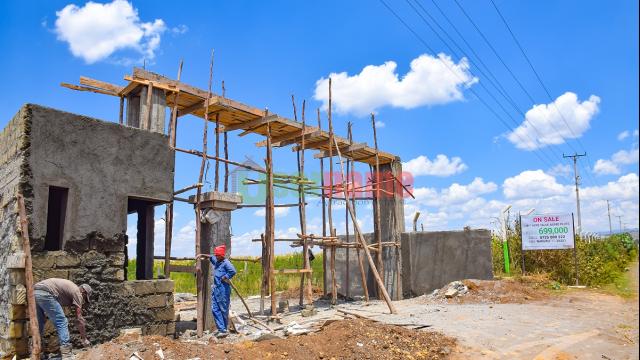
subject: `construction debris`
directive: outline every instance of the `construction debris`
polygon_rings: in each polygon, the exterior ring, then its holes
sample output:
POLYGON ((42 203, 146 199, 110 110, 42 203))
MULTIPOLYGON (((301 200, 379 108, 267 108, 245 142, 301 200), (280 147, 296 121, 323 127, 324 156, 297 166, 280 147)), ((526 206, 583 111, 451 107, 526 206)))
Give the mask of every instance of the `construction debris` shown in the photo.
POLYGON ((218 344, 204 341, 190 341, 182 339, 174 340, 159 336, 143 336, 141 342, 134 348, 122 343, 120 337, 108 343, 95 346, 78 354, 78 360, 111 359, 209 359, 213 358, 242 359, 282 358, 295 359, 320 359, 343 358, 364 359, 380 358, 387 359, 446 359, 455 347, 456 340, 436 332, 415 331, 391 325, 377 323, 362 319, 339 321, 323 321, 312 324, 291 324, 286 328, 292 333, 319 328, 316 332, 310 331, 303 335, 280 338, 272 334, 264 333, 255 341, 218 344))

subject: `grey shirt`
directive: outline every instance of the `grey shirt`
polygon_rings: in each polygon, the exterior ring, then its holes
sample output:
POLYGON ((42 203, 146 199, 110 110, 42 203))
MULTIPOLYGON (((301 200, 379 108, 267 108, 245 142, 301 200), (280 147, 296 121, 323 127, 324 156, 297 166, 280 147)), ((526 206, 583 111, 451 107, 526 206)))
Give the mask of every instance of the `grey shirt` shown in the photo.
POLYGON ((83 299, 81 291, 79 287, 71 281, 65 279, 51 278, 39 282, 34 285, 34 290, 43 290, 52 294, 62 306, 69 306, 73 305, 81 308, 83 303, 83 299))

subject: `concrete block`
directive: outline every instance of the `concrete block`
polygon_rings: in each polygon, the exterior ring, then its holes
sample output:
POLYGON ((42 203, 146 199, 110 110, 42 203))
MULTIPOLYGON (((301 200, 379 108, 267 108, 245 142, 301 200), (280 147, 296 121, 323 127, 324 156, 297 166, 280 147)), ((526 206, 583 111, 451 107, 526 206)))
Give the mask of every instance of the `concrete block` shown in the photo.
POLYGON ((108 262, 105 254, 93 250, 83 253, 81 262, 83 266, 91 267, 95 267, 104 265, 108 262))
POLYGON ((153 295, 145 296, 143 301, 146 303, 146 307, 151 308, 163 308, 167 306, 167 295, 163 294, 155 294, 153 295))
POLYGON ((174 289, 174 283, 172 280, 168 279, 165 279, 161 280, 155 280, 155 282, 156 292, 161 293, 173 293, 174 289))
POLYGON ((125 263, 125 255, 126 254, 118 252, 120 253, 114 253, 109 256, 109 258, 111 261, 111 265, 117 267, 123 267, 125 263))
POLYGON ((8 270, 9 274, 9 284, 13 286, 20 284, 25 284, 26 282, 25 278, 25 274, 23 270, 15 269, 10 269, 12 270, 8 270))
POLYGON ((8 312, 10 321, 11 320, 23 320, 28 318, 27 316, 26 305, 11 305, 11 303, 8 307, 8 312))
POLYGON ((146 325, 144 329, 144 335, 157 335, 166 336, 166 325, 164 324, 154 324, 150 325, 146 325))
POLYGON ((176 330, 176 326, 175 322, 171 322, 166 325, 166 333, 167 335, 171 335, 175 334, 176 330))
POLYGON ((130 283, 133 287, 134 293, 137 295, 145 295, 157 293, 156 292, 155 280, 137 280, 130 283))
POLYGON ((174 307, 165 307, 167 308, 158 309, 154 311, 154 315, 156 320, 159 321, 173 321, 175 317, 174 307))
POLYGON ((101 272, 101 275, 102 279, 106 280, 117 281, 124 281, 124 270, 119 268, 108 268, 101 272))
POLYGON ((8 334, 8 338, 13 339, 15 339, 23 337, 24 333, 24 322, 22 321, 11 321, 9 325, 8 334))
POLYGON ((10 254, 7 258, 6 268, 11 269, 24 269, 25 267, 25 258, 24 253, 20 252, 12 254, 10 254))
POLYGON ((40 254, 33 254, 32 257, 32 264, 33 268, 42 269, 50 269, 54 267, 55 263, 55 257, 51 256, 49 256, 47 252, 40 254))
POLYGON ((11 300, 11 304, 16 305, 22 305, 26 304, 26 287, 23 285, 18 285, 12 288, 11 300))
POLYGON ((14 344, 15 348, 15 351, 18 356, 18 358, 24 358, 28 357, 26 355, 30 352, 28 339, 25 337, 26 338, 16 339, 16 340, 14 344))
POLYGON ((69 270, 55 269, 51 269, 53 270, 46 270, 42 272, 42 279, 57 278, 68 279, 69 277, 69 270))
POLYGON ((55 257, 55 263, 56 267, 76 267, 80 265, 80 259, 78 256, 67 254, 61 254, 55 257))
POLYGON ((118 294, 126 297, 135 296, 135 289, 134 282, 125 282, 116 288, 116 291, 118 294))

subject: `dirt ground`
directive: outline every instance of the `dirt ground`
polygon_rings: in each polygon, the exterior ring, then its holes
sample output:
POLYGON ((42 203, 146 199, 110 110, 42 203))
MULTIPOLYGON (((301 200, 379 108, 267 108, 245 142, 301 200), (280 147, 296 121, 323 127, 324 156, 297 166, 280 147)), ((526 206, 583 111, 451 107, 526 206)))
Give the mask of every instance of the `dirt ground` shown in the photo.
POLYGON ((280 339, 266 340, 258 342, 246 341, 234 344, 198 343, 194 342, 188 343, 157 336, 142 337, 142 343, 127 343, 120 339, 95 347, 79 356, 79 360, 110 359, 129 359, 134 351, 145 360, 161 359, 157 352, 160 348, 165 359, 192 359, 198 357, 202 359, 224 358, 229 359, 408 359, 446 359, 455 347, 456 340, 435 332, 418 332, 395 326, 382 324, 360 319, 333 322, 317 333, 280 339))
MULTIPOLYGON (((291 300, 290 313, 281 315, 283 324, 342 319, 328 325, 317 333, 258 342, 246 341, 246 336, 232 335, 224 343, 176 340, 160 337, 144 337, 143 343, 124 343, 117 340, 93 348, 80 354, 80 359, 128 359, 135 350, 145 359, 160 359, 154 353, 161 348, 166 359, 222 358, 233 359, 493 359, 639 359, 638 316, 638 297, 628 299, 591 289, 567 289, 560 291, 549 290, 546 279, 532 277, 523 279, 505 279, 493 281, 463 280, 469 291, 465 294, 451 298, 444 297, 447 287, 440 289, 436 295, 427 295, 395 302, 399 314, 391 315, 383 301, 342 301, 336 306, 331 306, 327 300, 318 299, 315 303, 317 316, 302 318, 291 300), (344 320, 344 315, 339 309, 377 321, 357 319, 344 320)), ((638 264, 634 263, 631 269, 632 287, 638 293, 638 264)), ((259 298, 253 297, 246 300, 254 313, 259 309, 259 298)), ((241 314, 246 312, 239 300, 232 302, 232 309, 241 314)), ((282 298, 297 297, 287 292, 282 298)))

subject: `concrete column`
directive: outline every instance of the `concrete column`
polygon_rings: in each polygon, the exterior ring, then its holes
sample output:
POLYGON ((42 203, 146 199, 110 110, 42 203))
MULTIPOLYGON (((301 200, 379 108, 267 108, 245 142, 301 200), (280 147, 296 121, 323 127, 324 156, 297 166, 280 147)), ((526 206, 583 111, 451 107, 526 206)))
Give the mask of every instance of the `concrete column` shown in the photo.
MULTIPOLYGON (((127 97, 126 124, 131 127, 142 128, 146 122, 148 114, 147 103, 147 99, 148 87, 141 85, 130 93, 127 97)), ((153 132, 164 133, 165 128, 166 108, 166 96, 163 89, 153 88, 151 103, 151 119, 149 125, 149 130, 153 132)))
MULTIPOLYGON (((227 257, 230 257, 231 247, 231 233, 230 229, 231 223, 231 211, 210 210, 215 214, 216 221, 212 224, 208 222, 202 223, 200 244, 202 252, 206 254, 212 254, 214 247, 225 244, 227 251, 227 257)), ((206 279, 203 290, 205 294, 204 299, 205 315, 204 330, 212 330, 214 326, 213 318, 211 310, 211 291, 213 280, 212 267, 210 262, 203 262, 202 270, 203 278, 206 279)))
MULTIPOLYGON (((383 183, 381 188, 394 195, 381 193, 380 204, 380 229, 382 242, 400 242, 401 233, 404 232, 404 190, 397 181, 383 183)), ((384 282, 391 298, 395 300, 402 300, 402 281, 398 282, 398 270, 396 264, 396 257, 399 257, 400 269, 400 277, 402 280, 402 266, 401 251, 393 247, 384 247, 383 252, 384 274, 384 282)), ((391 179, 391 174, 402 182, 402 163, 398 160, 388 164, 380 165, 381 179, 391 179)))

